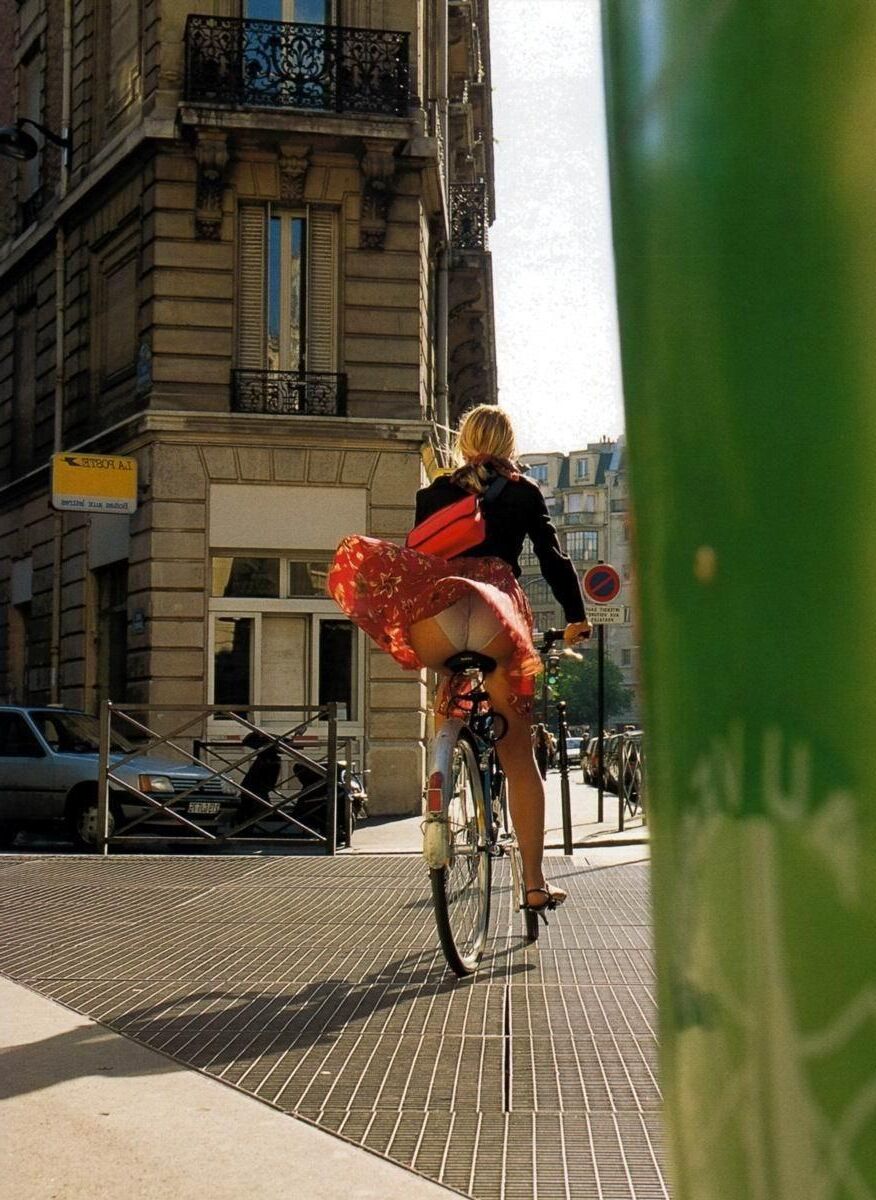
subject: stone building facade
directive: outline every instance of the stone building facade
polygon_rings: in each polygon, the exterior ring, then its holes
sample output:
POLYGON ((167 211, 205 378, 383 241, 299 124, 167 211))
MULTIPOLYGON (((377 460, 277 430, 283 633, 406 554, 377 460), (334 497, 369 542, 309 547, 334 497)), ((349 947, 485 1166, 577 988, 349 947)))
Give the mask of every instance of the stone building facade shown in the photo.
POLYGON ((36 160, 0 164, 0 696, 95 709, 102 697, 150 704, 315 704, 334 699, 343 706, 342 736, 354 738, 367 758, 374 812, 417 810, 425 756, 425 680, 399 669, 346 622, 324 595, 326 564, 340 537, 354 531, 401 539, 412 523, 414 491, 442 461, 448 428, 471 403, 495 401, 495 363, 488 230, 494 212, 487 0, 139 0, 3 0, 8 30, 0 71, 12 84, 4 123, 27 117, 71 139, 66 156, 42 140, 36 160), (139 467, 139 505, 131 518, 51 511, 48 464, 52 451, 131 454, 139 467))
MULTIPOLYGON (((623 607, 624 624, 605 626, 606 653, 620 669, 626 686, 632 690, 633 700, 627 712, 611 714, 616 721, 640 721, 639 686, 639 651, 635 612, 635 599, 625 444, 623 437, 616 440, 604 439, 565 454, 554 452, 522 455, 531 476, 539 483, 559 533, 561 543, 581 576, 598 561, 610 562, 619 571, 622 586, 618 601, 623 607)), ((537 629, 563 627, 563 614, 540 575, 535 557, 527 542, 522 559, 522 581, 533 608, 537 629)))

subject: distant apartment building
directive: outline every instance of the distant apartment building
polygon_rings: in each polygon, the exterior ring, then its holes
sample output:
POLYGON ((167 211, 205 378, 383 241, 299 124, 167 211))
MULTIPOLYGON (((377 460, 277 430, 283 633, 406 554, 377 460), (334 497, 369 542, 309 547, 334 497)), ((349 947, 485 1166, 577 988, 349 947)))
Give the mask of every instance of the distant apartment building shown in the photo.
MULTIPOLYGON (((625 442, 622 437, 615 441, 606 439, 565 454, 556 452, 523 454, 529 476, 539 483, 558 531, 563 549, 572 560, 580 576, 601 560, 617 568, 622 584, 618 602, 623 608, 623 624, 606 626, 606 652, 620 669, 626 685, 632 690, 633 700, 627 713, 615 714, 618 720, 638 721, 640 714, 638 681, 639 651, 634 612, 634 586, 630 534, 625 442)), ((527 541, 522 558, 522 582, 532 606, 537 630, 563 626, 563 615, 545 581, 540 577, 536 557, 527 541)))
POLYGON ((142 0, 2 0, 0 123, 36 140, 36 157, 0 163, 0 696, 22 702, 59 702, 94 710, 102 699, 159 704, 342 705, 342 732, 366 754, 374 812, 418 811, 425 755, 425 679, 402 671, 343 618, 324 593, 327 565, 338 540, 350 531, 402 539, 412 523, 414 491, 442 459, 448 429, 469 404, 496 401, 489 227, 494 213, 488 0, 142 0), (134 517, 51 512, 49 501, 49 456, 75 450, 133 455, 139 467, 139 507, 134 517), (68 141, 63 153, 43 131, 68 141))

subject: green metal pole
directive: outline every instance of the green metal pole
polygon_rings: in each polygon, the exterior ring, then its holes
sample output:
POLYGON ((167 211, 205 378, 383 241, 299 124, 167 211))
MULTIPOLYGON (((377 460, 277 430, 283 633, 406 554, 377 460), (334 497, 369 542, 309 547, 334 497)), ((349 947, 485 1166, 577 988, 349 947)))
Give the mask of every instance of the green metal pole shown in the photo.
POLYGON ((563 852, 566 856, 573 854, 570 787, 568 773, 568 727, 566 717, 566 701, 558 701, 557 706, 559 762, 560 766, 561 798, 561 805, 563 836, 563 852))
POLYGON ((876 1196, 876 816, 870 731, 876 727, 876 542, 871 529, 876 502, 876 7, 872 0, 834 0, 801 6, 798 0, 604 0, 605 39, 614 236, 641 615, 662 1048, 675 1200, 841 1200, 876 1196))
POLYGON ((597 627, 598 648, 597 669, 597 707, 598 721, 597 744, 598 780, 597 820, 600 825, 604 820, 604 739, 605 717, 604 678, 604 625, 600 623, 597 627))

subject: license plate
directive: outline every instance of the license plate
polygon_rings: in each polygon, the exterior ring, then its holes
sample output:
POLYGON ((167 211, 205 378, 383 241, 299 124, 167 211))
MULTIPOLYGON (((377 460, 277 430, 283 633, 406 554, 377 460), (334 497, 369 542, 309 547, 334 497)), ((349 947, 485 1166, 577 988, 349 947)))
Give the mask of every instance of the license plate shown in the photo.
POLYGON ((208 801, 193 801, 188 804, 188 813, 194 815, 215 815, 220 812, 221 806, 220 802, 208 801))

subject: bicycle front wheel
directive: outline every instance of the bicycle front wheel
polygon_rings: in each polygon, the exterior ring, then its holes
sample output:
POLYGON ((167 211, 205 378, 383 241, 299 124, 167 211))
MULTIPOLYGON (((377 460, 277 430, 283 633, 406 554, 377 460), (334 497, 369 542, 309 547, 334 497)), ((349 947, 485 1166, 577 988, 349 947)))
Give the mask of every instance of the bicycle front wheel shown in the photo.
POLYGON ((447 865, 430 871, 432 893, 440 942, 449 966, 459 976, 470 974, 477 968, 485 946, 489 921, 492 859, 489 850, 488 817, 480 772, 474 750, 467 736, 461 734, 453 748, 451 766, 443 781, 443 804, 447 819, 449 851, 447 865))

